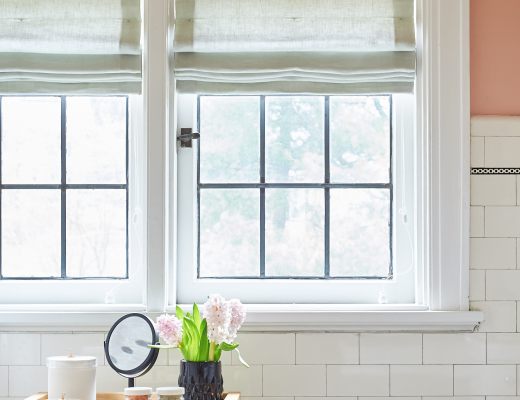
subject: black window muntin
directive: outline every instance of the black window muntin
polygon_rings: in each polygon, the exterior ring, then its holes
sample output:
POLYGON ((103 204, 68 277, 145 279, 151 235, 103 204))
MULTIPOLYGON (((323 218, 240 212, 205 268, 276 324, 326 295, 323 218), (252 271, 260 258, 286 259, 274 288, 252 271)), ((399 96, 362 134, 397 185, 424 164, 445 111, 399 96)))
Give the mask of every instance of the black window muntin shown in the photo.
MULTIPOLYGON (((211 95, 205 94, 197 96, 197 131, 201 134, 197 144, 197 279, 285 279, 308 280, 336 280, 340 279, 349 280, 392 280, 394 276, 393 257, 393 147, 393 100, 392 95, 386 94, 377 96, 388 96, 390 105, 389 122, 389 149, 390 153, 389 162, 389 183, 330 183, 330 101, 331 95, 319 96, 324 98, 324 166, 325 174, 323 183, 265 183, 265 151, 266 147, 265 134, 265 100, 268 95, 249 95, 255 97, 259 97, 260 103, 260 183, 200 183, 200 141, 204 139, 201 130, 201 112, 200 101, 201 97, 217 96, 222 97, 235 95, 211 95), (224 276, 200 277, 200 192, 204 189, 260 189, 260 274, 253 276, 224 276), (324 189, 325 200, 324 205, 325 211, 324 216, 325 220, 324 229, 324 276, 265 276, 265 190, 271 188, 313 188, 324 189), (389 233, 388 237, 389 255, 389 264, 387 276, 330 276, 330 189, 343 189, 353 188, 384 189, 389 190, 389 233)), ((300 97, 313 95, 291 95, 284 96, 296 96, 300 97)), ((272 97, 279 97, 284 95, 277 94, 272 97)))

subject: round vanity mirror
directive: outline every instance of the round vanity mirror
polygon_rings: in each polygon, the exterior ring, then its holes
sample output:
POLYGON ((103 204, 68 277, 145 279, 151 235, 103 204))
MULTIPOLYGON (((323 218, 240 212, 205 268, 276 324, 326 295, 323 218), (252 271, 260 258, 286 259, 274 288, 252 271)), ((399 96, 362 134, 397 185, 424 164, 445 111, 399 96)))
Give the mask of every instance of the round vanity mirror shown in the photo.
POLYGON ((159 350, 154 348, 150 348, 148 345, 157 344, 159 340, 156 331, 152 322, 148 317, 138 313, 133 313, 124 316, 116 321, 108 333, 104 346, 106 358, 110 366, 119 374, 124 377, 129 379, 129 387, 134 387, 134 379, 148 372, 153 366, 157 358, 159 350))

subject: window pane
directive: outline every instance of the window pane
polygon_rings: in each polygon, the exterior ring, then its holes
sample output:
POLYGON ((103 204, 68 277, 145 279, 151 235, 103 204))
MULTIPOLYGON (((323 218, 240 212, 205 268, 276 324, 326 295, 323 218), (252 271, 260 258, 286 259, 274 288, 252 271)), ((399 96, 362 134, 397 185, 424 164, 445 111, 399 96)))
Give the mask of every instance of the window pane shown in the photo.
POLYGON ((200 96, 200 111, 201 115, 200 126, 200 181, 206 183, 229 182, 259 182, 259 120, 260 116, 259 97, 255 96, 200 96))
POLYGON ((60 215, 60 200, 61 196, 59 190, 33 190, 2 190, 2 276, 7 277, 55 277, 61 275, 60 215))
POLYGON ((126 180, 126 98, 122 97, 67 97, 67 183, 73 183, 94 184, 98 183, 109 184, 124 184, 126 180))
POLYGON ((385 277, 389 275, 390 257, 390 234, 389 230, 390 218, 389 212, 390 208, 389 190, 383 189, 331 189, 330 242, 330 268, 331 276, 372 276, 385 277))
POLYGON ((61 176, 60 146, 61 142, 61 102, 59 97, 2 97, 2 179, 4 184, 55 184, 60 182, 61 176))
POLYGON ((324 97, 302 96, 298 97, 282 96, 282 97, 266 97, 266 182, 324 182, 324 97))
POLYGON ((266 189, 266 276, 323 276, 324 272, 324 191, 320 189, 266 189))
POLYGON ((331 182, 353 183, 366 182, 388 183, 389 179, 390 155, 390 96, 350 96, 344 97, 330 96, 330 165, 331 182))
POLYGON ((200 277, 239 276, 259 276, 259 190, 251 189, 237 190, 231 189, 219 190, 201 190, 200 195, 200 277))
POLYGON ((126 194, 125 190, 84 190, 67 190, 67 275, 73 277, 126 277, 126 194))

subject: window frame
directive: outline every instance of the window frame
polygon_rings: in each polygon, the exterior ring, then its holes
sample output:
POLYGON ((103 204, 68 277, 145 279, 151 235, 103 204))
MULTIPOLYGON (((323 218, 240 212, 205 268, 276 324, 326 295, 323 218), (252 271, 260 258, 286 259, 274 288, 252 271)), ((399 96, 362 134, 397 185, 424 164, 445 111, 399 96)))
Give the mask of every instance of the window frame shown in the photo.
MULTIPOLYGON (((19 189, 26 190, 60 190, 61 194, 60 205, 61 218, 60 223, 60 243, 61 249, 60 276, 38 276, 34 277, 14 276, 2 276, 3 261, 0 256, 0 280, 84 280, 107 279, 115 280, 128 279, 129 275, 129 226, 128 222, 129 212, 129 103, 129 95, 81 96, 53 95, 0 95, 0 142, 2 138, 2 127, 1 123, 3 99, 17 97, 21 98, 26 97, 47 97, 60 99, 60 183, 55 184, 41 183, 4 183, 2 177, 2 169, 0 165, 0 205, 2 191, 19 189), (67 262, 66 258, 67 250, 67 221, 66 217, 67 203, 67 192, 77 189, 87 189, 104 190, 109 189, 125 190, 126 217, 125 226, 126 243, 125 247, 125 267, 124 276, 94 276, 76 277, 67 275, 67 262), (103 183, 92 184, 78 183, 67 183, 67 131, 66 127, 67 121, 67 99, 76 97, 112 97, 125 99, 125 182, 121 184, 103 183)), ((2 222, 0 217, 0 237, 2 233, 2 222)), ((0 143, 0 161, 2 154, 2 147, 0 143)), ((2 243, 0 239, 0 255, 1 253, 2 243)))
MULTIPOLYGON (((416 224, 415 239, 430 244, 421 254, 417 254, 417 263, 423 263, 427 267, 418 274, 417 284, 418 292, 417 303, 424 304, 422 311, 401 313, 407 307, 393 306, 374 306, 264 305, 250 306, 249 325, 254 329, 317 329, 318 324, 322 329, 341 330, 473 330, 483 319, 483 313, 469 309, 469 0, 449 2, 438 0, 416 0, 417 44, 416 124, 418 136, 414 155, 421 165, 417 213, 427 216, 416 224)), ((169 302, 167 308, 171 310, 176 303, 178 286, 173 278, 169 290, 169 302)), ((173 276, 183 264, 179 263, 171 269, 173 276)))
MULTIPOLYGON (((200 138, 193 142, 194 152, 196 160, 197 209, 196 213, 197 223, 197 255, 196 259, 197 279, 296 279, 312 279, 321 280, 325 279, 350 280, 384 280, 393 278, 394 261, 392 256, 394 240, 393 236, 394 204, 393 198, 395 167, 393 150, 395 131, 400 130, 395 125, 394 107, 395 97, 389 94, 373 95, 389 98, 389 143, 388 183, 380 182, 369 182, 341 183, 332 181, 330 169, 331 165, 330 156, 331 152, 330 99, 344 96, 338 95, 281 95, 249 95, 245 97, 256 97, 259 101, 259 116, 260 121, 259 140, 259 166, 260 170, 259 181, 254 183, 222 182, 215 183, 209 182, 201 182, 200 171, 201 165, 200 138), (201 206, 200 191, 204 189, 260 189, 260 212, 259 216, 260 234, 260 261, 258 277, 238 276, 218 276, 200 277, 200 244, 201 206), (384 276, 367 275, 357 276, 330 276, 330 219, 331 191, 335 189, 361 189, 384 189, 389 190, 389 221, 391 221, 388 238, 389 258, 388 274, 384 276), (266 203, 266 192, 270 189, 324 189, 324 255, 323 276, 289 276, 266 276, 266 221, 265 217, 266 203), (323 99, 323 127, 322 138, 323 146, 324 178, 318 182, 307 180, 303 182, 266 182, 267 148, 266 134, 267 118, 266 100, 270 97, 274 98, 293 97, 314 97, 323 99)), ((196 131, 201 132, 201 97, 244 97, 244 95, 211 95, 197 95, 196 106, 196 131)), ((181 188, 181 193, 191 187, 181 188)), ((344 97, 353 97, 358 95, 352 95, 344 97)), ((177 151, 183 151, 181 146, 177 151)), ((184 174, 184 168, 179 173, 184 174)), ((182 102, 179 107, 183 106, 182 102)))
MULTIPOLYGON (((414 311, 396 307, 350 307, 339 305, 312 306, 270 305, 249 306, 246 330, 332 330, 344 331, 353 330, 472 331, 483 319, 483 312, 468 311, 469 269, 469 1, 416 0, 418 52, 417 57, 418 79, 417 83, 419 140, 416 156, 426 166, 424 174, 428 179, 421 188, 420 211, 428 210, 429 219, 417 227, 416 238, 432 240, 429 252, 420 256, 420 262, 427 262, 428 269, 420 281, 428 308, 414 311), (444 154, 441 165, 439 154, 444 154)), ((0 325, 4 330, 59 329, 83 331, 104 330, 120 315, 129 311, 145 311, 151 316, 174 309, 177 299, 175 276, 178 265, 175 259, 177 238, 176 221, 177 202, 175 137, 177 132, 175 78, 171 76, 172 33, 173 0, 144 0, 143 5, 143 135, 146 139, 145 205, 142 210, 146 247, 143 265, 147 265, 144 302, 137 304, 109 305, 75 304, 42 305, 41 298, 28 305, 0 304, 0 325)))
MULTIPOLYGON (((394 188, 401 187, 406 189, 395 192, 390 183, 391 198, 390 202, 392 223, 391 236, 394 244, 392 259, 394 266, 392 279, 377 278, 373 279, 357 278, 306 278, 271 277, 262 279, 239 277, 226 277, 198 278, 197 274, 200 246, 198 246, 200 217, 198 208, 200 204, 199 191, 199 145, 194 142, 191 148, 177 147, 177 167, 178 207, 177 230, 184 233, 178 237, 177 250, 177 264, 184 266, 177 271, 177 290, 179 302, 184 303, 200 302, 208 293, 220 292, 227 297, 237 297, 250 304, 353 304, 374 306, 391 302, 407 309, 424 309, 424 304, 414 302, 415 291, 420 290, 420 286, 416 285, 414 271, 407 270, 409 265, 414 264, 415 250, 409 251, 411 230, 417 217, 406 210, 413 210, 415 184, 413 174, 406 174, 405 170, 415 170, 413 157, 403 157, 414 149, 409 144, 405 152, 406 140, 413 136, 413 96, 393 94, 392 112, 390 116, 391 130, 391 154, 397 145, 404 150, 390 156, 390 161, 394 188), (407 212, 406 219, 398 218, 407 212), (307 293, 313 293, 313 297, 309 297, 307 293)), ((183 94, 177 97, 178 119, 179 127, 196 129, 200 121, 199 108, 199 96, 183 94)), ((260 186, 262 184, 252 184, 247 186, 260 186)))
MULTIPOLYGON (((127 174, 126 193, 127 202, 126 206, 127 224, 127 278, 98 277, 90 278, 77 277, 38 277, 34 278, 18 277, 5 277, 0 280, 0 308, 15 307, 38 309, 44 309, 53 305, 84 304, 126 304, 132 307, 136 304, 143 304, 141 286, 143 270, 144 249, 138 244, 142 242, 144 221, 142 213, 144 197, 139 193, 138 188, 142 187, 144 158, 140 156, 130 158, 129 154, 142 154, 143 143, 138 133, 141 117, 141 96, 127 95, 127 114, 126 118, 127 130, 126 151, 128 155, 126 170, 127 174)), ((63 168, 65 167, 62 162, 60 169, 62 176, 59 184, 51 185, 57 189, 64 187, 79 187, 108 186, 103 184, 99 185, 66 184, 63 180, 63 168)), ((64 98, 69 96, 49 95, 60 99, 62 111, 61 115, 62 135, 65 115, 62 110, 65 105, 64 98)), ((9 185, 15 187, 22 186, 39 187, 39 184, 21 185, 9 185)), ((62 214, 61 229, 67 226, 62 214)), ((65 153, 62 142, 60 152, 62 159, 65 153)), ((64 199, 62 190, 61 210, 63 214, 64 199)), ((63 231, 59 242, 64 245, 63 231)), ((61 270, 62 275, 64 266, 62 261, 61 270)), ((122 185, 107 185, 111 187, 122 185)))

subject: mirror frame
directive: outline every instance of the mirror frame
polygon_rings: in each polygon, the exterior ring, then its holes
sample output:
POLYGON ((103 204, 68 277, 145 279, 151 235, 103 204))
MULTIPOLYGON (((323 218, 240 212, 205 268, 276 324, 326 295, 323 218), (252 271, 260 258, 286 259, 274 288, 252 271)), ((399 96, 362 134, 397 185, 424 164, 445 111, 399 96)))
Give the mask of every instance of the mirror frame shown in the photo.
POLYGON ((157 359, 160 349, 150 348, 150 352, 144 361, 140 365, 133 369, 129 370, 123 370, 114 365, 111 359, 109 351, 109 345, 112 334, 119 324, 129 318, 136 317, 143 319, 149 326, 153 334, 153 344, 157 344, 159 341, 159 337, 151 320, 145 315, 138 313, 131 313, 121 317, 114 323, 110 329, 104 342, 104 351, 106 359, 111 368, 115 370, 120 375, 126 378, 135 378, 143 375, 149 371, 154 365, 157 359))

